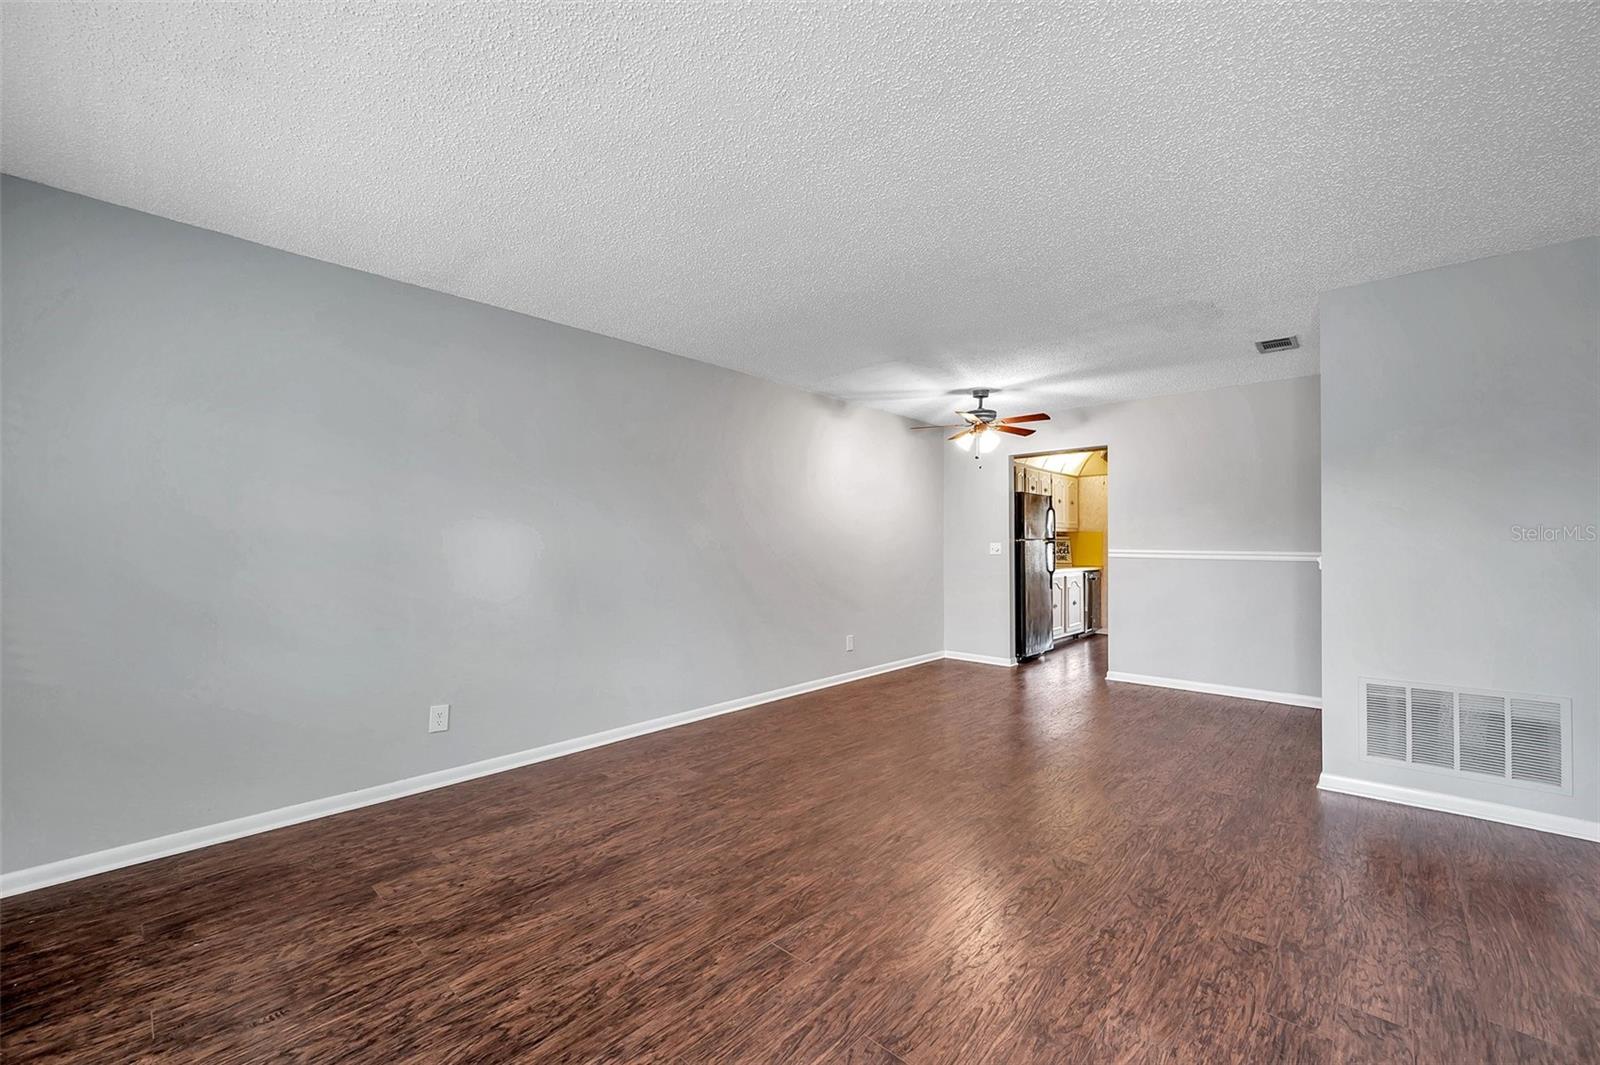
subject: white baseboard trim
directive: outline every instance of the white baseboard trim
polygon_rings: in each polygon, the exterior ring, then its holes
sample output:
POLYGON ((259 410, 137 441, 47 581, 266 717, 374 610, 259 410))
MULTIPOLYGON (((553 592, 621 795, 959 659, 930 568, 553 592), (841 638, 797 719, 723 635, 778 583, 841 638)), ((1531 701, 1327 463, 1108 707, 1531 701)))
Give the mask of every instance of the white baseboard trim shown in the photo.
POLYGON ((1256 701, 1318 709, 1323 705, 1320 696, 1257 689, 1162 677, 1107 671, 1106 681, 1151 686, 1232 697, 1256 701))
POLYGON ((942 653, 944 658, 956 661, 1012 668, 1017 665, 1016 659, 976 654, 946 650, 942 653))
POLYGON ((682 725, 945 658, 947 653, 937 651, 711 705, 426 774, 209 825, 41 865, 0 874, 0 899, 138 864, 456 784, 682 725))
POLYGON ((1323 773, 1317 782, 1320 790, 1474 818, 1600 843, 1600 822, 1529 810, 1498 803, 1323 773))

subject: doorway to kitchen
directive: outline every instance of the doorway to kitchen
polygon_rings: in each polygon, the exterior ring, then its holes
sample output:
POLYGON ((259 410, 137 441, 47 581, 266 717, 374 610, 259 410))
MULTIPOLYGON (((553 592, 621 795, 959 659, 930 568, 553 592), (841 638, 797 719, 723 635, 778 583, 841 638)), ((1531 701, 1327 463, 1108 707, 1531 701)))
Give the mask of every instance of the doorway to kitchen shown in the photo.
POLYGON ((1101 446, 1012 457, 1014 655, 1019 661, 1037 657, 1063 645, 1108 633, 1108 448, 1101 446))

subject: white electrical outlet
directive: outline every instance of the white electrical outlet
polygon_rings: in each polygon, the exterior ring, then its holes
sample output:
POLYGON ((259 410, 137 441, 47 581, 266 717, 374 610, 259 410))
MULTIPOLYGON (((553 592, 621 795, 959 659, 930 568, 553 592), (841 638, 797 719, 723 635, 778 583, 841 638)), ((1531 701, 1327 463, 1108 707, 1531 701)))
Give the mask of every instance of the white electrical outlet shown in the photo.
POLYGON ((997 556, 1002 554, 1003 546, 1002 542, 990 542, 989 547, 989 554, 992 556, 997 556))
POLYGON ((844 641, 844 648, 846 652, 853 652, 855 648, 855 639, 853 635, 846 635, 844 641))
POLYGON ((449 726, 449 718, 450 704, 445 704, 430 706, 428 725, 428 729, 430 733, 446 731, 449 726))

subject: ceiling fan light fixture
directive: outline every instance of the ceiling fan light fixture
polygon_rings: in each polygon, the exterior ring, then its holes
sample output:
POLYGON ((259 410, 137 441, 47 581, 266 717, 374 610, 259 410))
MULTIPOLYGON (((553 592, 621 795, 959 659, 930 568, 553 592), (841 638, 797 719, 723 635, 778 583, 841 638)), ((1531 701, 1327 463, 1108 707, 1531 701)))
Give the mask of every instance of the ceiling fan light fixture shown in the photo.
POLYGON ((987 408, 984 403, 991 390, 975 389, 971 391, 978 406, 971 410, 955 412, 963 419, 963 423, 944 425, 911 425, 912 430, 946 431, 950 429, 962 430, 946 439, 964 451, 975 451, 979 455, 991 453, 998 445, 1000 434, 1024 437, 1033 435, 1036 431, 1012 423, 1024 423, 1050 420, 1050 415, 1041 412, 1000 418, 997 411, 987 408))

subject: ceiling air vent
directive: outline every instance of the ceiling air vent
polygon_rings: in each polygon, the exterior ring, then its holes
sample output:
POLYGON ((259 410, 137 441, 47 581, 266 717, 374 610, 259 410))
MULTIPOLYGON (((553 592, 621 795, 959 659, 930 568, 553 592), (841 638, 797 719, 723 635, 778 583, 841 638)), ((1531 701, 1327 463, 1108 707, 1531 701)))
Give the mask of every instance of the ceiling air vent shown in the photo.
POLYGON ((1255 345, 1259 353, 1270 353, 1300 348, 1300 343, 1298 335, 1256 341, 1255 345))
POLYGON ((1509 785, 1570 792, 1570 754, 1571 703, 1569 699, 1458 689, 1445 686, 1363 679, 1362 751, 1365 758, 1406 763, 1418 768, 1493 779, 1509 785))

